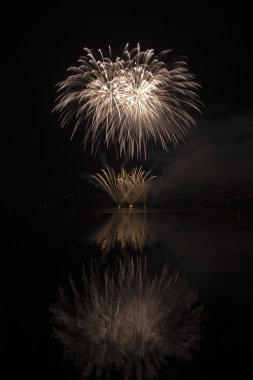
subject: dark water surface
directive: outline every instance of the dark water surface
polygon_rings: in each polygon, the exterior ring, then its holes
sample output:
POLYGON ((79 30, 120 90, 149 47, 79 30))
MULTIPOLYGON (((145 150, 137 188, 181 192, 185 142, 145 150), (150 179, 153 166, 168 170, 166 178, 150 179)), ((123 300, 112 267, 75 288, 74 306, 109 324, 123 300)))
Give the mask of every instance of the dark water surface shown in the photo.
POLYGON ((157 374, 160 379, 205 379, 241 377, 249 370, 252 374, 253 317, 253 211, 240 209, 222 210, 138 210, 126 211, 108 210, 98 211, 47 209, 34 209, 10 209, 6 219, 7 229, 4 233, 4 251, 2 268, 4 283, 3 289, 6 314, 6 324, 3 331, 4 337, 2 348, 8 353, 8 370, 10 375, 24 370, 26 374, 36 378, 43 372, 44 378, 63 379, 79 379, 78 372, 74 364, 64 359, 61 344, 52 338, 52 325, 49 304, 55 302, 58 286, 68 287, 68 274, 79 283, 83 266, 88 267, 92 258, 102 268, 115 263, 116 258, 141 257, 146 256, 148 264, 161 268, 167 263, 171 268, 177 268, 187 276, 192 287, 199 291, 199 300, 204 304, 207 315, 203 323, 205 328, 199 351, 193 353, 191 362, 180 365, 173 359, 157 374))

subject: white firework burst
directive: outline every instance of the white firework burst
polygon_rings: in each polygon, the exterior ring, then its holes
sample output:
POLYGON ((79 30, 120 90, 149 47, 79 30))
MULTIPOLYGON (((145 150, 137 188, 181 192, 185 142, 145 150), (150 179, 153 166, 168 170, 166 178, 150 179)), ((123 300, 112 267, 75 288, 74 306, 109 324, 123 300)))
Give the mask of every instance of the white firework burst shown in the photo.
POLYGON ((193 75, 189 73, 184 59, 179 59, 167 64, 161 60, 170 50, 162 51, 157 57, 153 49, 141 51, 139 43, 135 49, 129 51, 127 43, 121 58, 117 57, 114 62, 111 57, 111 51, 109 47, 109 58, 105 58, 101 50, 97 55, 87 48, 84 49, 85 54, 79 58, 79 66, 67 69, 71 74, 68 78, 58 84, 58 90, 59 94, 55 110, 60 112, 61 126, 64 127, 70 123, 74 123, 73 136, 79 127, 85 128, 84 145, 91 141, 91 151, 96 151, 103 141, 107 147, 114 145, 119 156, 128 152, 129 157, 146 155, 147 144, 152 141, 167 151, 169 143, 176 145, 185 139, 189 127, 195 124, 194 120, 189 112, 193 109, 199 111, 200 102, 196 93, 198 86, 193 75))

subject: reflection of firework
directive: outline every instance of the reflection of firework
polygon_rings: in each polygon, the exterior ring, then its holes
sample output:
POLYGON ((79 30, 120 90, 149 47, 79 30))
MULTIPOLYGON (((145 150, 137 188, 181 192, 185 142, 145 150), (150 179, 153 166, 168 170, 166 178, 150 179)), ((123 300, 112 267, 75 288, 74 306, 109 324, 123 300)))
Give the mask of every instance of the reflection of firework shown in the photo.
POLYGON ((146 217, 146 213, 124 212, 120 211, 112 215, 108 221, 107 221, 89 236, 89 241, 94 244, 100 247, 103 251, 108 252, 114 248, 116 244, 119 244, 121 249, 129 247, 137 251, 142 252, 145 247, 151 246, 156 239, 149 225, 146 217))
POLYGON ((136 202, 141 202, 145 205, 146 202, 147 190, 150 184, 151 180, 155 178, 155 176, 151 176, 150 172, 144 172, 140 167, 139 169, 135 168, 128 172, 122 167, 120 174, 116 175, 113 169, 107 166, 106 169, 102 169, 102 173, 96 173, 95 175, 91 175, 91 178, 97 182, 102 189, 106 191, 118 206, 128 203, 131 208, 136 202))
POLYGON ((174 357, 181 359, 190 359, 192 350, 198 349, 199 344, 202 313, 202 306, 196 306, 197 294, 189 288, 184 277, 176 273, 170 275, 167 269, 153 275, 149 274, 145 262, 129 260, 127 264, 119 262, 113 272, 107 269, 102 278, 92 268, 90 280, 84 271, 83 277, 84 287, 83 292, 79 292, 70 278, 73 297, 68 297, 64 291, 60 289, 58 302, 51 307, 55 324, 55 336, 63 343, 66 356, 75 362, 80 369, 83 377, 88 377, 95 369, 97 377, 103 374, 110 376, 110 370, 122 371, 123 377, 127 379, 148 377, 153 378, 157 377, 157 371, 168 357, 174 357))
POLYGON ((107 146, 112 143, 116 146, 120 154, 128 152, 130 156, 142 154, 146 155, 146 146, 152 136, 155 144, 159 143, 163 149, 167 150, 168 141, 175 145, 180 141, 184 141, 187 129, 195 122, 189 114, 189 109, 199 110, 199 101, 195 92, 198 86, 194 80, 194 76, 189 73, 184 60, 177 60, 166 66, 161 60, 163 55, 171 51, 163 51, 156 57, 153 50, 140 51, 140 46, 128 52, 128 44, 127 44, 123 52, 122 58, 117 58, 114 63, 111 58, 105 58, 100 49, 98 60, 92 51, 85 48, 85 55, 80 58, 78 67, 72 67, 68 69, 72 74, 67 79, 58 84, 59 90, 58 105, 54 108, 61 113, 62 128, 73 120, 75 124, 73 135, 80 126, 85 126, 85 118, 90 124, 86 130, 84 145, 90 137, 93 150, 97 150, 100 141, 105 135, 105 142, 107 146))

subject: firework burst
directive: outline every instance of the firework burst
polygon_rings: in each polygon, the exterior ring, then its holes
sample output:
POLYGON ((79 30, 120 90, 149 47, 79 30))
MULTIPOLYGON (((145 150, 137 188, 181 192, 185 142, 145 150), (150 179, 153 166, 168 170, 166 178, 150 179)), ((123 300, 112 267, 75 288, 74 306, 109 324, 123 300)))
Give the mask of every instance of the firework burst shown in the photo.
POLYGON ((147 195, 147 191, 151 181, 156 177, 151 175, 150 171, 146 172, 141 169, 143 168, 134 168, 128 173, 123 167, 118 175, 115 172, 110 166, 106 166, 106 168, 101 170, 101 173, 96 173, 95 175, 91 175, 91 178, 99 185, 101 189, 107 192, 108 194, 119 207, 126 203, 131 207, 137 202, 142 202, 145 206, 147 195))
POLYGON ((114 270, 106 269, 102 277, 92 268, 90 277, 83 271, 83 291, 78 291, 72 279, 70 281, 73 295, 69 296, 62 288, 59 292, 59 299, 51 308, 54 318, 54 330, 55 336, 63 344, 66 357, 74 361, 81 371, 82 379, 95 372, 96 377, 110 378, 111 370, 121 371, 124 379, 157 378, 157 371, 169 357, 175 357, 182 360, 191 358, 191 352, 199 348, 203 310, 202 305, 198 305, 198 294, 190 288, 185 278, 176 272, 170 274, 167 267, 153 275, 149 272, 145 261, 137 260, 130 260, 126 263, 119 261, 114 270))
POLYGON ((67 69, 71 74, 68 78, 58 84, 58 90, 59 94, 55 110, 60 112, 61 126, 64 127, 72 122, 74 126, 72 137, 80 126, 85 129, 84 146, 90 139, 92 152, 97 150, 102 141, 108 147, 113 144, 120 155, 128 153, 130 157, 146 155, 147 146, 150 141, 167 151, 169 143, 177 145, 180 141, 184 141, 189 127, 195 124, 189 112, 193 109, 199 111, 200 102, 196 93, 198 86, 193 75, 189 73, 184 59, 178 59, 166 65, 162 60, 165 54, 171 50, 163 51, 157 56, 152 50, 141 51, 139 43, 135 49, 128 51, 128 43, 123 51, 122 58, 118 57, 113 62, 110 47, 109 51, 109 58, 105 58, 101 50, 96 54, 86 48, 79 60, 79 66, 67 69))

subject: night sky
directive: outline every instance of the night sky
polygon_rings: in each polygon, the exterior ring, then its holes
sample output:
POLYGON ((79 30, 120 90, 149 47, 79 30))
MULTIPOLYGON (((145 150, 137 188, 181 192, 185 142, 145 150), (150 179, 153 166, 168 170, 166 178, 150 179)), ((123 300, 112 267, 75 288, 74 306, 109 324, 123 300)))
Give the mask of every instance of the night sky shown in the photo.
POLYGON ((4 47, 2 78, 6 87, 4 91, 3 126, 4 131, 3 146, 4 177, 7 200, 19 203, 38 203, 80 191, 93 191, 91 185, 81 177, 98 170, 106 162, 117 167, 122 163, 117 161, 114 152, 108 153, 104 146, 95 158, 82 147, 82 132, 70 142, 71 128, 61 130, 57 115, 52 113, 56 96, 55 84, 67 77, 66 68, 76 65, 84 47, 106 51, 109 44, 115 54, 120 55, 127 41, 133 48, 139 41, 143 49, 154 48, 156 52, 171 48, 175 56, 188 56, 189 69, 196 77, 201 86, 199 95, 205 106, 197 120, 198 127, 192 130, 184 146, 180 146, 176 152, 172 147, 167 155, 157 150, 143 165, 161 177, 156 192, 179 194, 189 188, 189 194, 213 186, 225 190, 231 187, 248 192, 252 190, 253 156, 252 65, 252 46, 249 5, 226 6, 219 4, 186 5, 168 2, 166 7, 157 1, 151 5, 134 4, 120 3, 116 6, 107 2, 106 6, 69 3, 56 2, 47 6, 42 2, 33 6, 9 4, 4 1, 2 15, 4 26, 2 34, 4 47))
MULTIPOLYGON (((242 377, 243 372, 251 362, 253 321, 252 298, 252 209, 240 210, 244 206, 253 207, 253 146, 252 13, 249 2, 224 3, 188 1, 146 2, 108 2, 82 1, 82 5, 75 1, 27 2, 14 2, 3 0, 1 8, 2 46, 1 98, 2 102, 2 152, 5 217, 3 268, 4 317, 2 350, 6 350, 10 360, 6 360, 8 375, 16 370, 15 379, 20 377, 21 370, 25 367, 25 379, 31 373, 34 380, 48 367, 49 371, 44 378, 65 379, 77 378, 74 366, 63 359, 61 349, 51 338, 52 331, 48 308, 50 302, 55 302, 57 287, 68 283, 69 274, 79 281, 83 265, 90 266, 90 259, 103 265, 112 264, 118 257, 131 258, 128 247, 120 252, 119 245, 104 259, 100 247, 88 245, 86 235, 109 220, 111 214, 87 211, 86 206, 107 208, 111 199, 95 197, 103 192, 87 181, 87 175, 99 171, 106 163, 118 170, 122 164, 141 165, 158 177, 149 197, 147 206, 162 207, 174 212, 146 212, 142 214, 145 221, 151 220, 150 237, 158 237, 153 246, 140 253, 161 267, 166 263, 186 272, 198 289, 209 314, 200 356, 195 357, 191 371, 199 376, 188 376, 188 369, 182 378, 204 379, 242 377), (197 127, 191 129, 185 143, 166 153, 160 150, 149 152, 147 160, 129 162, 124 158, 117 160, 114 150, 108 151, 104 145, 95 156, 83 148, 82 131, 71 141, 72 127, 61 129, 57 114, 52 112, 55 105, 57 83, 67 77, 67 68, 76 65, 84 47, 106 51, 109 44, 115 56, 121 54, 127 41, 134 48, 139 41, 143 50, 153 49, 158 53, 162 50, 173 49, 172 57, 187 56, 189 72, 194 74, 201 87, 198 93, 203 104, 202 114, 196 116, 197 127), (218 211, 205 212, 208 207, 216 207, 218 211)), ((117 236, 113 229, 110 237, 117 236)))

